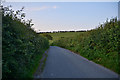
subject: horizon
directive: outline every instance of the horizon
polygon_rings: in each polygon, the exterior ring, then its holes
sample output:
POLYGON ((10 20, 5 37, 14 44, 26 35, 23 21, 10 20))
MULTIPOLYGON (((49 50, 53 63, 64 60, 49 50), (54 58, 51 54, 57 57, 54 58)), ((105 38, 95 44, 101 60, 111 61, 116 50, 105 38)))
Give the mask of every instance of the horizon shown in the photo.
POLYGON ((107 19, 108 18, 109 20, 115 17, 119 18, 118 17, 118 2, 35 2, 31 3, 27 2, 8 2, 3 4, 6 6, 11 5, 12 5, 13 10, 17 10, 22 8, 24 5, 25 9, 24 11, 26 14, 26 18, 24 19, 30 19, 34 20, 32 21, 34 25, 33 28, 38 32, 45 32, 62 31, 72 31, 89 30, 94 29, 98 27, 100 25, 98 24, 103 24, 107 19))

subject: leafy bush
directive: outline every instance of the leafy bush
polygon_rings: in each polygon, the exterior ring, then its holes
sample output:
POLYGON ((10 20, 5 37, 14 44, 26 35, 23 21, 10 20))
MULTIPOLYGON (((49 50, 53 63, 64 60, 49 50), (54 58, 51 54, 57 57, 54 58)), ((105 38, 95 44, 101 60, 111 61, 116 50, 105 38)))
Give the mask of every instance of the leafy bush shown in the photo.
POLYGON ((3 70, 2 68, 3 79, 6 78, 31 78, 37 67, 38 67, 39 61, 42 56, 42 55, 47 48, 48 50, 49 44, 49 43, 47 39, 37 34, 31 27, 34 24, 31 24, 31 20, 30 20, 27 22, 26 23, 24 19, 23 21, 23 17, 25 17, 22 12, 23 11, 23 7, 21 10, 16 11, 16 13, 13 13, 14 11, 8 7, 2 7, 3 11, 2 20, 3 21, 2 24, 3 24, 2 29, 2 39, 3 37, 2 44, 2 62, 3 70))
POLYGON ((52 40, 54 38, 52 36, 46 33, 41 34, 49 40, 52 40))

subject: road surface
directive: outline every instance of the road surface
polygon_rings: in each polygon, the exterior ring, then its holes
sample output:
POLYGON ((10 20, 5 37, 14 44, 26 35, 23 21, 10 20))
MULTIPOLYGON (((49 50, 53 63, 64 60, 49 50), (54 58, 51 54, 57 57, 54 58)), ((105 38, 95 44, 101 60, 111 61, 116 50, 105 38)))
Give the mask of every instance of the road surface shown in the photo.
POLYGON ((87 58, 84 58, 81 56, 70 51, 66 49, 61 48, 56 46, 50 46, 50 48, 48 52, 48 56, 46 61, 46 65, 45 65, 43 73, 41 74, 41 78, 118 78, 118 75, 112 71, 106 68, 102 67, 102 66, 95 63, 86 59, 87 58))

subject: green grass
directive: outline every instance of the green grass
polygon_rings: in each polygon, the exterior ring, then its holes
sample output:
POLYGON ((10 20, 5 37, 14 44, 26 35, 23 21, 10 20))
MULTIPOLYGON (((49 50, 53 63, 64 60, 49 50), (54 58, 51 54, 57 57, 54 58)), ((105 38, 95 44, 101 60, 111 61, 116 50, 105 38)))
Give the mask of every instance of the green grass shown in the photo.
MULTIPOLYGON (((33 79, 31 78, 35 78, 33 76, 39 66, 40 62, 40 61, 42 58, 42 54, 38 54, 38 56, 37 54, 33 62, 35 64, 31 65, 31 67, 28 72, 28 76, 25 77, 27 77, 33 79)), ((41 52, 44 53, 46 51, 41 52)))
POLYGON ((85 32, 67 32, 63 33, 47 33, 53 37, 53 40, 49 40, 50 44, 54 43, 53 42, 58 40, 62 38, 67 38, 76 36, 80 34, 83 34, 85 32))
POLYGON ((45 59, 43 61, 42 68, 41 66, 42 73, 45 67, 45 64, 48 56, 49 55, 45 54, 45 59))

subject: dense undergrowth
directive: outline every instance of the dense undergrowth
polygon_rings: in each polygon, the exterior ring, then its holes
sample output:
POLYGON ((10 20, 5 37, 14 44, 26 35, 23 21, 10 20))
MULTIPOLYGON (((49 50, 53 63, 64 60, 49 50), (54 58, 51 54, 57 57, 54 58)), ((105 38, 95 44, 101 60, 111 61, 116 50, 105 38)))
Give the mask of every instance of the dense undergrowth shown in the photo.
POLYGON ((12 9, 9 9, 9 7, 2 7, 3 12, 2 19, 2 75, 3 79, 6 78, 32 78, 32 76, 37 68, 39 64, 40 59, 42 58, 42 54, 43 54, 45 50, 49 48, 49 43, 47 39, 37 34, 31 27, 32 25, 30 20, 27 24, 24 19, 23 21, 24 13, 22 13, 23 8, 20 10, 16 11, 16 13, 13 13, 12 9))
POLYGON ((119 44, 120 40, 120 21, 117 20, 117 18, 113 18, 115 19, 111 19, 109 22, 107 21, 103 24, 105 25, 100 25, 98 28, 82 33, 81 34, 76 36, 76 35, 73 37, 62 38, 56 41, 54 41, 52 45, 60 46, 61 47, 66 48, 75 52, 83 56, 84 57, 88 58, 88 59, 93 61, 106 67, 120 74, 120 70, 119 65, 120 61, 119 56, 120 58, 120 42, 119 44))

